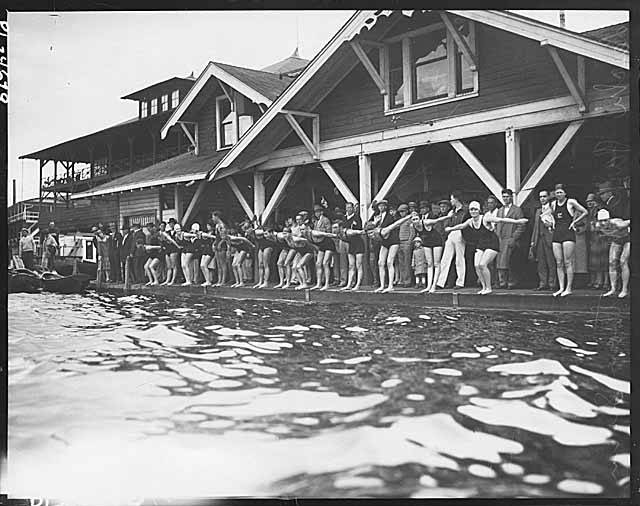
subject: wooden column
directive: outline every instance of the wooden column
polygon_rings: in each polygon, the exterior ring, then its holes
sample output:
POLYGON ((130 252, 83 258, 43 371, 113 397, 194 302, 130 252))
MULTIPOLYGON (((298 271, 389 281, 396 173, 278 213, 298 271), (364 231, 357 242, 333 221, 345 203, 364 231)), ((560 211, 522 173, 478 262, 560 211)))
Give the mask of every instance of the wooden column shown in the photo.
POLYGON ((174 206, 176 217, 176 221, 180 224, 183 216, 183 191, 182 193, 183 188, 178 184, 174 185, 174 206))
POLYGON ((254 193, 254 214, 258 219, 259 223, 262 224, 262 216, 264 212, 266 204, 266 196, 264 180, 264 172, 255 171, 253 175, 253 179, 254 183, 253 187, 254 193))
POLYGON ((515 198, 520 190, 521 183, 520 160, 520 132, 513 129, 507 129, 505 133, 506 151, 506 187, 512 190, 514 193, 514 204, 519 204, 515 200, 515 198))
POLYGON ((39 212, 41 212, 42 202, 43 194, 42 196, 43 175, 43 168, 46 162, 45 160, 40 159, 39 162, 39 212))
POLYGON ((371 162, 370 155, 362 154, 358 156, 359 172, 359 204, 360 214, 363 224, 369 217, 369 209, 371 202, 371 162))
POLYGON ((57 197, 58 193, 55 187, 56 187, 57 183, 57 168, 58 160, 54 160, 53 184, 53 188, 54 188, 53 192, 54 200, 54 212, 55 212, 57 205, 57 197))

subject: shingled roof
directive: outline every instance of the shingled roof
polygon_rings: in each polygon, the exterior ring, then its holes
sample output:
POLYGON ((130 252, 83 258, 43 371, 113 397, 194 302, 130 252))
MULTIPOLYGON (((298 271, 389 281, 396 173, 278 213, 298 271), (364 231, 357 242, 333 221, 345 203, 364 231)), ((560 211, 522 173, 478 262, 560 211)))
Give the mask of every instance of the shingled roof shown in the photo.
POLYGON ((629 50, 629 23, 627 22, 620 23, 583 32, 580 34, 586 37, 621 49, 629 50))
POLYGON ((83 198, 129 190, 187 181, 203 179, 207 173, 223 156, 225 152, 217 152, 209 156, 196 156, 191 151, 171 158, 113 180, 86 191, 72 195, 71 199, 83 198))
POLYGON ((220 68, 271 100, 275 100, 288 86, 294 79, 285 75, 280 75, 268 72, 214 62, 220 68))

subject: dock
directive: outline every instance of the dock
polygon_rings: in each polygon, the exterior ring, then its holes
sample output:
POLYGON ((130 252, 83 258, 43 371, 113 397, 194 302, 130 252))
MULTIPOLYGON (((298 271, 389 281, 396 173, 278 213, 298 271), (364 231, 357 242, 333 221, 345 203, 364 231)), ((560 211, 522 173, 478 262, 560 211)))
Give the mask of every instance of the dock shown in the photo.
POLYGON ((373 287, 365 287, 358 291, 341 291, 335 288, 326 291, 264 288, 263 289, 222 287, 182 286, 153 286, 135 285, 126 291, 124 284, 111 283, 102 285, 100 291, 113 293, 119 295, 142 294, 175 295, 200 295, 204 297, 258 300, 272 300, 303 303, 323 303, 340 304, 346 306, 354 304, 376 304, 381 306, 398 305, 413 305, 417 307, 526 311, 609 313, 630 314, 630 298, 620 299, 616 297, 602 297, 600 292, 594 290, 578 289, 570 296, 561 298, 552 296, 551 292, 537 292, 530 289, 495 290, 491 295, 477 295, 478 288, 467 288, 455 290, 444 289, 432 294, 421 293, 418 289, 399 288, 392 293, 375 293, 373 287))

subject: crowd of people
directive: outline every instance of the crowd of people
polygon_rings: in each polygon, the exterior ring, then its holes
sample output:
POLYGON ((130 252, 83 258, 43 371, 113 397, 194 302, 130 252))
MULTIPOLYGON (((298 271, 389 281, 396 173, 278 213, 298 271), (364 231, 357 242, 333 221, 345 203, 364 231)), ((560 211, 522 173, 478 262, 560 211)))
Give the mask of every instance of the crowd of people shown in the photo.
POLYGON ((605 290, 604 296, 626 297, 629 292, 630 221, 628 203, 610 183, 603 183, 597 191, 586 196, 586 207, 568 195, 560 183, 552 191, 542 190, 538 192, 540 206, 531 218, 525 217, 521 208, 513 203, 513 193, 509 188, 502 191, 502 206, 494 195, 483 201, 464 202, 461 192, 453 191, 448 198, 436 202, 406 202, 393 207, 386 199, 372 203, 372 216, 362 223, 355 201, 332 211, 324 200, 310 211, 302 210, 276 227, 262 225, 256 220, 230 224, 220 211, 214 211, 203 226, 196 222, 184 230, 174 219, 158 223, 134 224, 120 233, 101 226, 93 227, 100 271, 108 282, 123 281, 127 262, 132 282, 159 285, 244 286, 251 281, 257 290, 264 287, 326 290, 333 286, 342 290, 359 290, 363 284, 365 268, 368 264, 377 292, 392 292, 396 286, 417 288, 429 294, 444 288, 460 289, 469 284, 470 270, 482 296, 491 293, 494 287, 512 289, 521 286, 521 255, 537 263, 538 291, 548 290, 557 298, 572 294, 577 261, 583 263, 589 274, 589 288, 605 290), (528 222, 532 230, 529 248, 523 243, 528 222), (576 245, 578 235, 586 239, 576 245))

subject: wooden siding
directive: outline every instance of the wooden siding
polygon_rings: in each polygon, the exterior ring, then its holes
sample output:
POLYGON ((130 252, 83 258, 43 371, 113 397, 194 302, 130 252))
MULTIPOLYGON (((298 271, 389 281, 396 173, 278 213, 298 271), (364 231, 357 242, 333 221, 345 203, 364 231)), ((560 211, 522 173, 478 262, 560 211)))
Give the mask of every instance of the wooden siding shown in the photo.
MULTIPOLYGON (((482 25, 476 25, 479 66, 479 96, 405 112, 396 112, 396 124, 392 116, 384 116, 383 98, 362 65, 357 65, 337 86, 317 108, 321 116, 321 140, 327 140, 394 128, 395 124, 402 126, 513 105, 544 99, 569 95, 568 91, 547 50, 534 41, 482 25)), ((565 52, 559 51, 570 72, 575 75, 576 57, 565 52)))
POLYGON ((198 137, 199 155, 205 155, 214 153, 217 149, 216 142, 216 105, 215 94, 213 94, 206 102, 200 110, 199 112, 197 121, 198 125, 198 137))
POLYGON ((68 209, 64 202, 58 204, 55 209, 51 206, 44 206, 40 214, 38 226, 42 230, 47 227, 49 222, 54 221, 58 229, 63 233, 79 231, 87 232, 94 226, 100 222, 106 225, 118 222, 118 204, 117 197, 109 197, 94 199, 84 199, 72 201, 68 209))
POLYGON ((140 215, 155 214, 156 219, 160 217, 159 196, 159 188, 146 189, 146 190, 122 193, 120 196, 119 215, 119 223, 121 226, 126 217, 140 215))

